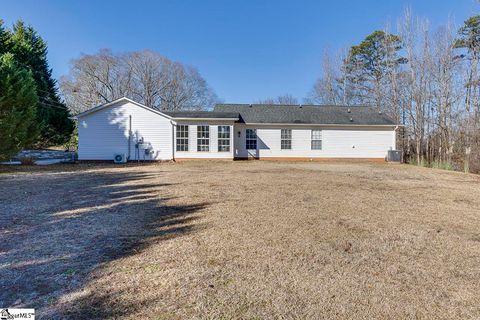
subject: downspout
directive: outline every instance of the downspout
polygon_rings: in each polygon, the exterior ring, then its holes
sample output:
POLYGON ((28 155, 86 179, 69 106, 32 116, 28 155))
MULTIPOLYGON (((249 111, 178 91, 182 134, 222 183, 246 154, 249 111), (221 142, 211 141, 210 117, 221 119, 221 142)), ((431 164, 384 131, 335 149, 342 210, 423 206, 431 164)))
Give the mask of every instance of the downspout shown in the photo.
POLYGON ((132 117, 133 116, 129 115, 129 128, 128 145, 128 153, 127 160, 130 160, 131 149, 131 145, 132 131, 131 132, 132 124, 132 117))
POLYGON ((175 161, 175 125, 173 121, 171 120, 170 122, 172 126, 172 160, 175 161))

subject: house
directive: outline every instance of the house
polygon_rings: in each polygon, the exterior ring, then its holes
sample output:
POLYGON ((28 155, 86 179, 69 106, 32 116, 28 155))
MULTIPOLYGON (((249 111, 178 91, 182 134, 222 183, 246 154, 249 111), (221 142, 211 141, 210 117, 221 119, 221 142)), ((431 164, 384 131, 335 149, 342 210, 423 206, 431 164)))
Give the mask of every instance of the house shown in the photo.
POLYGON ((216 159, 270 159, 363 158, 385 159, 388 150, 395 149, 397 124, 384 114, 378 112, 372 107, 277 105, 218 104, 212 111, 158 111, 126 98, 122 98, 112 102, 101 105, 77 115, 79 140, 78 151, 79 160, 111 160, 118 154, 124 155, 128 160, 216 159))

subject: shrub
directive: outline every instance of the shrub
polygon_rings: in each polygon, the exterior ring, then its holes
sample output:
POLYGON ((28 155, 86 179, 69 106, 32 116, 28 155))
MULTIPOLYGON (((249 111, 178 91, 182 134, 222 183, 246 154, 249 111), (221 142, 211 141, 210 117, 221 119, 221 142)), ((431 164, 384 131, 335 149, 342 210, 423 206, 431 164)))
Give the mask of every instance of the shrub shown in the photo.
POLYGON ((78 150, 78 130, 76 126, 74 130, 72 133, 68 142, 64 144, 64 148, 69 151, 74 151, 78 150))

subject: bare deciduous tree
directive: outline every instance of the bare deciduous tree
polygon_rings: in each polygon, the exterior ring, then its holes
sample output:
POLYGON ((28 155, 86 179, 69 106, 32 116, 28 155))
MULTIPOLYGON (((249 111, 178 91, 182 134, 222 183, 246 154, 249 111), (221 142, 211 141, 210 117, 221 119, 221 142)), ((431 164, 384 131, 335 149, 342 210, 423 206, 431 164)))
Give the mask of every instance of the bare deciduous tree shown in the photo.
POLYGON ((69 74, 61 78, 60 83, 60 87, 67 105, 74 114, 99 104, 114 100, 120 97, 127 95, 130 91, 131 83, 130 72, 125 70, 129 68, 125 61, 125 55, 115 56, 109 49, 104 49, 94 55, 83 55, 72 62, 69 74))
POLYGON ((409 9, 406 9, 404 17, 399 24, 399 29, 406 55, 407 62, 404 80, 405 92, 404 100, 405 110, 408 116, 410 127, 414 138, 415 152, 417 163, 422 163, 424 154, 423 144, 426 127, 429 96, 430 92, 428 69, 431 55, 429 37, 429 24, 427 20, 418 19, 415 21, 409 9))
POLYGON ((322 77, 316 81, 307 99, 305 99, 306 103, 315 104, 332 104, 334 105, 343 103, 341 98, 345 91, 343 87, 344 84, 338 70, 335 66, 340 63, 338 56, 336 58, 332 58, 329 51, 325 50, 323 55, 322 64, 322 77))
POLYGON ((111 50, 105 49, 94 55, 83 55, 79 58, 72 61, 70 73, 60 79, 60 88, 65 99, 67 105, 74 114, 85 110, 97 105, 111 101, 126 96, 153 108, 165 110, 198 109, 210 109, 216 101, 217 97, 196 69, 171 60, 155 52, 146 50, 145 51, 115 54, 111 50))
POLYGON ((454 46, 455 40, 452 29, 452 24, 449 22, 446 27, 443 27, 434 34, 432 40, 432 56, 430 69, 432 102, 431 108, 432 116, 432 129, 429 133, 429 140, 432 141, 428 155, 430 161, 436 158, 443 162, 451 162, 453 142, 452 135, 455 128, 455 122, 458 112, 458 104, 460 100, 461 81, 457 74, 461 74, 461 68, 460 61, 455 52, 454 46))

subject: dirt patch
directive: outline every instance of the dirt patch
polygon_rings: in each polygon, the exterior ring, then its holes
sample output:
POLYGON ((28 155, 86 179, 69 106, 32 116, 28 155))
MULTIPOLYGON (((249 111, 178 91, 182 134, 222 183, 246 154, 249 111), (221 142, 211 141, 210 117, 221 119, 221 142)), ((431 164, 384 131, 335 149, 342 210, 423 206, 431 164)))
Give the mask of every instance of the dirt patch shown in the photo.
POLYGON ((137 166, 88 165, 62 166, 4 173, 0 178, 0 276, 4 289, 0 293, 0 306, 34 306, 44 318, 258 318, 476 318, 480 313, 480 180, 478 176, 408 166, 371 163, 233 162, 201 161, 137 166))

